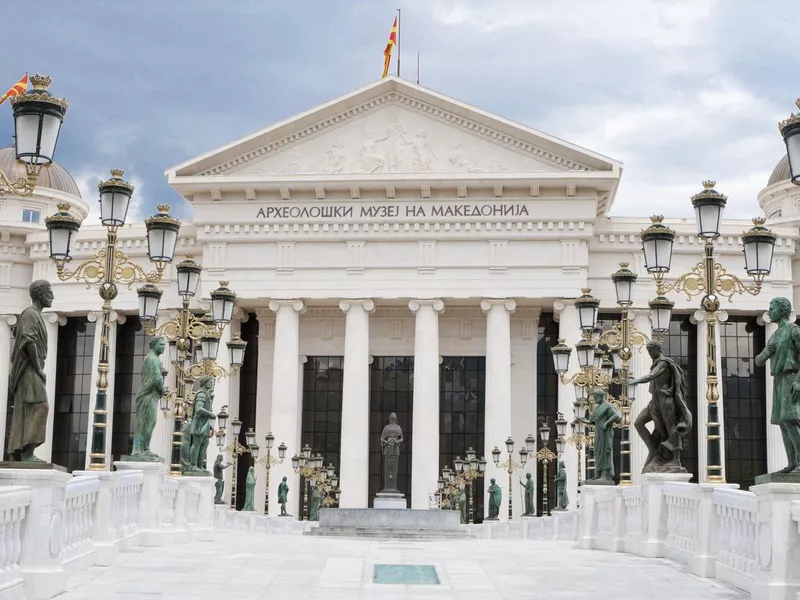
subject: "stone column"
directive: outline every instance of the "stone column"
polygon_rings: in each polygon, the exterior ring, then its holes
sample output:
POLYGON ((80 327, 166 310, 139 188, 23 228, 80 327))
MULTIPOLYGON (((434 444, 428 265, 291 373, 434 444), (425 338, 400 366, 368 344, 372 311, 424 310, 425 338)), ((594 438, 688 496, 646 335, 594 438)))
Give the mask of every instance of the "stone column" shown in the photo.
MULTIPOLYGON (((300 410, 298 403, 299 373, 299 316, 304 310, 304 303, 298 299, 290 300, 274 300, 269 303, 269 309, 276 313, 271 415, 270 423, 274 434, 277 431, 287 445, 289 455, 299 452, 300 448, 299 428, 300 410)), ((290 491, 287 509, 290 514, 298 515, 299 499, 302 492, 299 485, 299 476, 294 473, 290 459, 273 467, 271 476, 270 516, 279 516, 280 508, 277 502, 277 485, 285 475, 290 491)))
MULTIPOLYGON (((171 459, 173 426, 173 419, 164 415, 159 406, 158 414, 156 419, 156 423, 151 440, 151 451, 164 458, 165 464, 169 464, 171 459)), ((170 361, 168 347, 161 357, 162 367, 168 371, 168 373, 164 380, 165 388, 174 389, 175 385, 175 370, 174 366, 170 361)), ((156 328, 160 327, 169 320, 176 311, 172 310, 159 310, 156 321, 156 328)), ((134 365, 134 368, 140 368, 142 365, 134 365)))
POLYGON ((369 314, 374 311, 374 303, 371 299, 346 300, 340 301, 339 308, 346 313, 342 416, 341 421, 340 479, 341 497, 339 507, 344 508, 368 508, 369 456, 369 425, 370 407, 369 384, 369 314))
POLYGON ((444 304, 441 299, 414 299, 409 302, 409 309, 416 314, 415 327, 415 346, 413 400, 413 434, 411 496, 411 509, 428 509, 430 505, 429 495, 436 490, 439 473, 439 333, 438 315, 444 310, 444 304))
MULTIPOLYGON (((773 377, 769 361, 765 366, 766 406, 765 412, 766 416, 767 468, 767 472, 771 473, 783 468, 787 465, 787 458, 780 427, 771 423, 771 417, 774 400, 773 377)), ((768 342, 770 338, 777 330, 777 324, 770 321, 768 312, 764 312, 757 321, 765 327, 765 341, 768 342)), ((796 316, 793 312, 789 318, 789 322, 795 322, 796 316)))
MULTIPOLYGON (((516 302, 512 299, 483 299, 480 306, 487 316, 486 351, 485 414, 484 456, 488 458, 486 478, 496 478, 498 484, 505 489, 504 502, 499 514, 500 520, 508 520, 508 512, 506 502, 509 494, 518 498, 515 489, 508 489, 508 477, 505 470, 496 468, 490 458, 492 449, 496 446, 505 451, 504 442, 512 434, 511 402, 510 314, 516 309, 516 302)), ((525 441, 517 439, 515 449, 519 449, 525 441)), ((488 503, 485 503, 485 516, 488 516, 488 503)))
MULTIPOLYGON (((699 483, 705 483, 707 472, 707 405, 706 396, 707 386, 706 382, 707 370, 707 364, 706 349, 708 337, 705 311, 697 309, 692 316, 697 325, 697 420, 695 433, 698 446, 698 469, 699 483)), ((717 314, 718 323, 716 329, 716 365, 719 397, 718 404, 718 411, 720 422, 721 450, 720 455, 723 479, 726 477, 725 458, 724 399, 724 384, 721 366, 720 325, 727 321, 728 315, 726 311, 720 310, 717 314)))
POLYGON ((47 419, 45 442, 34 451, 35 456, 47 462, 51 461, 52 457, 53 437, 54 417, 56 406, 55 388, 56 384, 57 372, 58 327, 66 324, 66 318, 54 312, 43 312, 43 318, 48 335, 47 354, 44 368, 46 379, 46 390, 49 407, 47 419))
POLYGON ((11 340, 11 328, 17 323, 17 316, 9 314, 0 315, 0 460, 5 460, 5 437, 6 425, 12 414, 7 414, 8 398, 8 383, 10 374, 10 361, 12 345, 11 340))
MULTIPOLYGON (((633 425, 636 418, 649 401, 648 384, 636 386, 636 399, 631 406, 630 419, 631 423, 629 437, 631 445, 631 480, 633 485, 641 484, 641 473, 649 451, 633 425)), ((641 349, 632 349, 633 356, 630 362, 631 377, 639 378, 649 373, 652 365, 652 360, 646 349, 642 347, 641 349)), ((649 339, 653 340, 652 329, 652 324, 649 317, 649 310, 630 310, 634 327, 649 339)))
MULTIPOLYGON (((566 345, 573 349, 569 364, 569 370, 566 376, 570 377, 579 371, 577 356, 574 350, 574 346, 581 338, 580 324, 577 310, 574 305, 574 300, 559 299, 554 302, 554 315, 559 324, 559 338, 564 339, 566 345)), ((575 444, 567 444, 564 454, 564 458, 567 475, 567 494, 570 502, 569 509, 574 511, 578 506, 578 454, 575 444)), ((558 410, 564 414, 566 420, 571 423, 574 419, 574 408, 575 396, 574 387, 570 384, 566 385, 559 383, 558 390, 558 410)), ((586 476, 585 468, 581 467, 581 476, 584 480, 586 476)), ((585 456, 585 448, 580 451, 580 456, 585 456)), ((569 428, 567 432, 568 437, 573 434, 569 428)))
MULTIPOLYGON (((275 314, 268 308, 256 310, 255 314, 258 322, 258 342, 257 369, 258 369, 256 418, 255 429, 259 437, 258 442, 261 447, 260 455, 266 455, 265 438, 267 433, 272 432, 276 438, 272 452, 277 457, 277 448, 281 442, 285 442, 285 436, 283 432, 274 431, 271 423, 273 367, 273 362, 275 350, 274 341, 275 314)), ((270 471, 269 491, 266 479, 266 470, 261 466, 256 466, 256 485, 254 495, 256 502, 255 510, 260 513, 265 512, 266 494, 274 488, 277 495, 277 484, 273 477, 275 471, 270 471)), ((290 457, 300 448, 289 448, 286 455, 290 457)), ((238 407, 239 397, 239 389, 237 386, 235 403, 238 407)), ((232 469, 233 468, 227 470, 232 478, 232 469)))

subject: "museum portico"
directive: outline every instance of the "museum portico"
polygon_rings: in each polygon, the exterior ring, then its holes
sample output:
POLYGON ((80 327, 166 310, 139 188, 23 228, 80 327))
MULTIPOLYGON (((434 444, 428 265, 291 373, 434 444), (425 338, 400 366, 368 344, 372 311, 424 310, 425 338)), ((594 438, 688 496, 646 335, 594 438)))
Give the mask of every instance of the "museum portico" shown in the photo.
MULTIPOLYGON (((601 317, 608 325, 620 317, 609 275, 627 261, 636 274, 634 314, 638 330, 650 332, 647 304, 656 289, 644 270, 639 235, 649 219, 608 217, 623 169, 619 162, 474 108, 405 81, 390 77, 166 171, 169 184, 192 205, 192 221, 182 226, 175 262, 191 254, 203 267, 202 291, 206 295, 224 279, 238 295, 235 319, 225 336, 238 333, 249 342, 241 376, 217 383, 213 408, 226 407, 261 438, 270 430, 292 455, 308 443, 340 472, 341 507, 368 507, 380 485, 381 465, 377 436, 392 411, 406 434, 399 476, 411 508, 428 508, 442 467, 471 447, 486 457, 510 435, 519 447, 543 420, 552 426, 558 412, 572 419, 574 389, 559 384, 549 350, 560 336, 572 344, 580 337, 574 300, 586 286, 601 300, 601 317)), ((762 347, 768 326, 762 315, 772 296, 794 296, 792 190, 779 178, 761 194, 773 214, 785 202, 772 273, 759 297, 737 299, 721 317, 719 370, 728 383, 722 389, 729 480, 747 484, 751 474, 782 455, 780 437, 767 425, 771 388, 768 374, 747 361, 762 347)), ((99 336, 92 334, 99 299, 82 284, 56 282, 47 374, 56 410, 50 411, 49 443, 38 449, 43 458, 71 460, 74 469, 86 462, 99 336)), ((11 200, 5 200, 0 224, 7 261, 0 264, 4 319, 0 331, 0 376, 5 377, 10 327, 26 301, 26 287, 34 278, 56 280, 42 223, 11 223, 11 200)), ((125 291, 114 301, 117 323, 109 341, 118 359, 110 372, 108 457, 128 453, 135 415, 131 408, 145 336, 136 314, 136 293, 125 291)), ((688 299, 679 299, 665 351, 680 360, 691 380, 697 434, 685 456, 694 475, 705 472, 703 386, 705 381, 703 316, 688 299)), ((700 248, 692 220, 665 220, 677 233, 673 271, 686 272, 696 263, 700 248)), ((744 271, 738 236, 751 224, 726 220, 718 256, 731 272, 744 271)), ((299 514, 299 480, 288 461, 272 468, 269 508, 277 515, 277 482, 288 477, 291 514, 299 514)), ((85 212, 87 201, 76 192, 41 189, 33 200, 46 216, 65 198, 85 212)), ((83 225, 74 254, 76 261, 89 257, 103 245, 103 228, 83 225)), ((135 224, 120 233, 123 248, 134 260, 146 262, 144 227, 135 224)), ((163 282, 163 320, 179 305, 171 271, 163 282)), ((167 455, 172 426, 159 417, 153 449, 167 455)), ((573 499, 577 474, 577 452, 569 446, 565 455, 573 499)), ((644 459, 644 447, 633 435, 632 470, 635 481, 644 459)), ((632 359, 636 377, 648 372, 650 359, 643 352, 632 359)), ((495 477, 507 493, 507 474, 489 461, 486 478, 495 477)), ((265 479, 261 471, 256 485, 257 509, 264 509, 265 479)), ((542 468, 531 461, 527 466, 542 493, 542 468)), ((517 490, 513 489, 515 513, 522 509, 517 490)), ((239 477, 252 460, 242 456, 239 477)))

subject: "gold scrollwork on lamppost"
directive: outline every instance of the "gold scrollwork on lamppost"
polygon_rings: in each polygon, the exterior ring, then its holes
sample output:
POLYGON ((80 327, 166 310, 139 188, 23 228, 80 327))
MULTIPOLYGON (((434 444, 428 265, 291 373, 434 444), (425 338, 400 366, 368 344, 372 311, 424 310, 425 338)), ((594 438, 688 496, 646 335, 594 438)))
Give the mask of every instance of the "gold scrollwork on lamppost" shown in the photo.
POLYGON ((514 442, 510 435, 505 442, 506 449, 508 456, 507 460, 500 464, 501 451, 496 445, 492 451, 493 461, 496 467, 506 470, 508 477, 508 521, 513 520, 512 483, 512 476, 515 471, 524 468, 527 462, 528 456, 528 450, 524 445, 519 451, 520 462, 513 461, 514 442))

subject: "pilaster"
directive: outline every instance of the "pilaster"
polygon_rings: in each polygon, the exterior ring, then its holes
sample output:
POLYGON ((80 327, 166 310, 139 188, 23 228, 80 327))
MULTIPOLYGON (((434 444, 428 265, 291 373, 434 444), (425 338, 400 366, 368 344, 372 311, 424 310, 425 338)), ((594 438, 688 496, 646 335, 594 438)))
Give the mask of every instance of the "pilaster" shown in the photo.
MULTIPOLYGON (((258 323, 258 348, 257 365, 258 371, 256 420, 255 429, 259 437, 258 442, 261 447, 261 453, 265 455, 264 436, 271 431, 276 437, 275 448, 282 442, 286 442, 284 433, 272 431, 271 417, 272 405, 273 376, 275 347, 274 331, 275 327, 275 313, 268 309, 256 309, 255 313, 258 323)), ((261 501, 268 493, 266 477, 266 473, 261 471, 262 467, 256 466, 255 509, 260 513, 264 511, 265 503, 261 501)), ((277 500, 277 485, 271 476, 269 486, 276 489, 276 502, 277 500)), ((287 449, 287 455, 292 456, 299 448, 287 449)), ((237 388, 236 405, 239 401, 239 389, 237 388)), ((278 453, 274 448, 272 453, 278 453)), ((228 469, 231 475, 233 469, 228 469)))

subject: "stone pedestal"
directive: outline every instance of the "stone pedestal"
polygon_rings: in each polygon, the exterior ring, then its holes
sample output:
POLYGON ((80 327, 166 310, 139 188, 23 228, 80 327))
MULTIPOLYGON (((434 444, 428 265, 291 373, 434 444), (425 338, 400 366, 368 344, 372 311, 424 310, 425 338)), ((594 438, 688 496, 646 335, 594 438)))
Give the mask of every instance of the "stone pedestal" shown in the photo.
POLYGON ((648 557, 664 557, 667 533, 667 507, 663 489, 664 483, 688 483, 692 475, 688 473, 647 473, 641 475, 642 487, 642 510, 647 512, 643 515, 643 538, 640 545, 638 554, 648 557))
POLYGON ((186 511, 187 497, 187 487, 193 484, 193 478, 180 477, 175 479, 178 483, 178 487, 175 499, 172 524, 172 543, 181 544, 189 543, 191 536, 187 526, 187 515, 186 511))
POLYGON ((550 514, 553 521, 553 538, 557 540, 576 540, 578 536, 578 513, 574 511, 554 511, 550 514))
POLYGON ((378 492, 374 500, 374 509, 407 509, 407 503, 403 494, 397 493, 378 492))
POLYGON ((165 533, 159 518, 159 512, 161 504, 161 491, 162 481, 167 472, 166 464, 160 463, 134 462, 118 461, 113 464, 118 471, 125 471, 138 470, 142 471, 144 476, 141 491, 141 501, 139 513, 140 537, 140 546, 163 546, 165 542, 165 533))
POLYGON ((193 481, 201 486, 201 491, 199 511, 199 520, 196 532, 196 539, 203 541, 214 541, 215 537, 214 522, 214 513, 215 481, 212 476, 208 478, 198 478, 193 481))
POLYGON ((757 524, 758 558, 760 567, 750 591, 754 600, 795 600, 800 594, 800 505, 792 503, 800 503, 800 483, 766 483, 751 487, 750 491, 754 493, 758 502, 757 524))
POLYGON ((117 476, 114 472, 104 471, 74 471, 72 476, 93 476, 98 478, 100 482, 100 488, 98 493, 95 517, 94 538, 93 543, 95 551, 94 562, 95 566, 109 566, 113 564, 119 549, 115 543, 114 534, 113 509, 113 497, 114 483, 117 476))
POLYGON ((725 488, 734 489, 739 488, 738 484, 699 484, 701 496, 698 506, 697 525, 698 529, 697 536, 697 547, 690 563, 691 573, 701 577, 710 578, 715 576, 716 568, 716 557, 719 550, 719 521, 713 499, 713 493, 715 489, 725 488))
POLYGON ((15 468, 13 469, 0 469, 0 485, 17 485, 30 487, 32 492, 31 504, 23 526, 20 562, 20 571, 24 581, 25 597, 31 599, 50 598, 65 591, 67 575, 62 566, 60 558, 62 541, 63 517, 65 502, 65 486, 72 476, 59 470, 40 468, 15 468))

